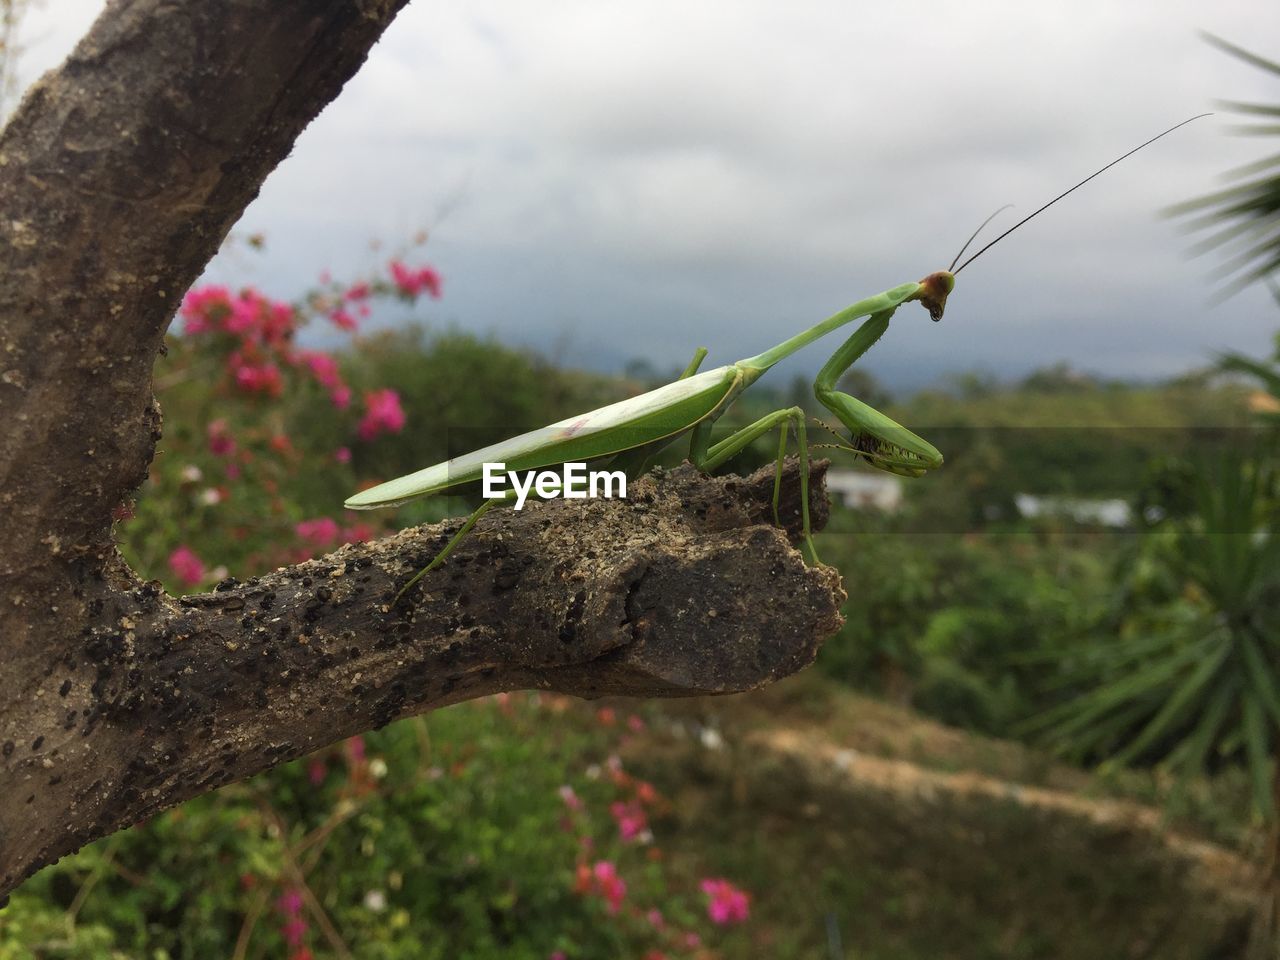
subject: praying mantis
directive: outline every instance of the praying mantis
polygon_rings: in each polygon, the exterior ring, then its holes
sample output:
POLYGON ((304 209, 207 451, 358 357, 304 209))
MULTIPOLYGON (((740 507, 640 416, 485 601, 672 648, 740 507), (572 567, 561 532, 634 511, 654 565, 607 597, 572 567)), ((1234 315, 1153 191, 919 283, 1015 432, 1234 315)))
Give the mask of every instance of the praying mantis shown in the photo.
MULTIPOLYGON (((815 341, 856 320, 867 318, 821 368, 813 385, 815 396, 850 433, 835 445, 879 469, 905 477, 918 477, 943 465, 943 455, 927 441, 861 400, 835 389, 840 377, 884 335, 896 310, 905 303, 921 302, 934 322, 941 320, 958 274, 991 247, 1043 211, 1117 163, 1206 113, 1182 121, 1120 156, 1011 226, 956 267, 964 252, 995 214, 991 215, 966 242, 948 268, 866 298, 755 356, 699 373, 706 350, 700 347, 679 379, 649 392, 555 423, 361 491, 344 502, 348 509, 371 509, 394 506, 482 479, 486 464, 503 463, 509 471, 529 471, 555 465, 614 458, 610 466, 632 476, 642 473, 653 455, 683 434, 690 434, 689 461, 708 474, 724 464, 761 436, 777 428, 780 434, 772 501, 775 523, 778 519, 782 472, 790 432, 795 433, 800 462, 801 537, 815 563, 819 563, 810 525, 808 485, 809 466, 805 411, 798 406, 771 412, 714 444, 711 429, 737 398, 774 365, 815 341)), ((429 571, 442 564, 487 511, 508 497, 486 499, 433 559, 399 590, 396 602, 429 571)))

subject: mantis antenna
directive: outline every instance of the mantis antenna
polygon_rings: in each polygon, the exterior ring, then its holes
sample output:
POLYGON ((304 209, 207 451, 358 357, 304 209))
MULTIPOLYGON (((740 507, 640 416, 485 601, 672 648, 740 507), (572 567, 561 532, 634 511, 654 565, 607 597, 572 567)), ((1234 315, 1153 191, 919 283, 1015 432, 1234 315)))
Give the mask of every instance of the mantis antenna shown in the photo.
POLYGON ((960 259, 964 252, 977 236, 985 227, 989 223, 1004 210, 1012 208, 1014 204, 1005 204, 985 219, 966 241, 949 266, 948 271, 953 272, 956 264, 960 259))
POLYGON ((1213 114, 1205 113, 1187 119, 1171 127, 1132 149, 1099 169, 1007 229, 982 247, 952 272, 957 274, 998 242, 1066 196, 1118 163, 1168 134, 1193 121, 1213 114))

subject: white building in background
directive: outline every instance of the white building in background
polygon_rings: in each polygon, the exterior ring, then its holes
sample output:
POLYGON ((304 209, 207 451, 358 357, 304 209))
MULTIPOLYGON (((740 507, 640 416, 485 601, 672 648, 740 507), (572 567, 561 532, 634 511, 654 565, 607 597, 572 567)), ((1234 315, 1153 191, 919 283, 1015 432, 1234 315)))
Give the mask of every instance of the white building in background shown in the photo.
POLYGON ((1058 497, 1044 497, 1026 494, 1017 494, 1014 499, 1017 509, 1023 518, 1054 516, 1067 518, 1077 523, 1090 524, 1112 528, 1125 528, 1132 524, 1132 511, 1129 503, 1122 499, 1078 499, 1058 497))
POLYGON ((873 508, 890 513, 898 512, 903 502, 903 480, 896 476, 881 472, 874 473, 852 470, 827 470, 826 484, 829 494, 839 497, 845 507, 855 509, 873 508))

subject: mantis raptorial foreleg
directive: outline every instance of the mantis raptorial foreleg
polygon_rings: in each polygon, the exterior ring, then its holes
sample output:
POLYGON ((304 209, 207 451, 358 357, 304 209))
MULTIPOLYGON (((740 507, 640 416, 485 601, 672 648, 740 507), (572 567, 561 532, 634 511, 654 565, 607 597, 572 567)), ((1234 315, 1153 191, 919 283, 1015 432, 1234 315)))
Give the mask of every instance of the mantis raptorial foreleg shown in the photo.
POLYGON ((860 455, 873 466, 902 476, 917 477, 940 465, 943 458, 938 450, 922 438, 860 400, 835 389, 839 379, 886 331, 894 309, 871 315, 831 357, 819 372, 814 384, 815 395, 851 432, 850 440, 843 448, 860 455))

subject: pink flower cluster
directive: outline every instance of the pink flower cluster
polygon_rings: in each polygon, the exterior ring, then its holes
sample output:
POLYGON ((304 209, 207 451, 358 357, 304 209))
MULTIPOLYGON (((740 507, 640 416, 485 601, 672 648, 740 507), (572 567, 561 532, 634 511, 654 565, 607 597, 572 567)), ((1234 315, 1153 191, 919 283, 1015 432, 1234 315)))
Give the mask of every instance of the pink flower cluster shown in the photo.
POLYGON ((315 380, 328 391, 331 401, 336 408, 343 409, 349 406, 352 392, 342 379, 336 359, 332 355, 317 351, 298 351, 295 355, 297 361, 308 369, 315 380))
POLYGON ((708 897, 708 915, 713 922, 719 925, 726 925, 743 922, 748 919, 750 895, 723 878, 706 878, 700 883, 700 888, 708 897))
MULTIPOLYGON (((591 811, 572 785, 566 783, 557 789, 564 808, 561 828, 577 833, 581 852, 576 867, 574 890, 582 895, 603 898, 610 914, 622 914, 631 925, 643 921, 658 942, 657 947, 644 954, 645 960, 661 960, 703 949, 700 934, 671 922, 656 905, 643 905, 633 891, 630 897, 624 877, 628 844, 647 844, 643 858, 651 864, 662 861, 664 853, 654 844, 649 818, 667 803, 653 785, 628 773, 619 754, 612 754, 601 764, 586 769, 586 779, 611 783, 615 793, 607 809, 617 829, 617 861, 605 858, 605 847, 591 831, 591 811)), ((750 915, 750 894, 722 877, 707 877, 700 881, 699 887, 707 899, 707 916, 713 924, 724 926, 746 922, 750 915)), ((601 726, 618 730, 621 743, 647 729, 642 718, 634 714, 620 716, 614 708, 607 706, 597 709, 595 718, 601 726)), ((543 698, 552 709, 557 709, 555 698, 543 698)))
POLYGON ((397 433, 404 428, 406 418, 397 393, 389 388, 367 392, 363 398, 366 412, 357 429, 360 440, 369 441, 384 432, 397 433))
POLYGON ((171 573, 184 587, 194 587, 201 583, 205 575, 205 564, 197 554, 188 545, 181 545, 169 554, 168 563, 171 573))
POLYGON ((434 299, 440 299, 442 288, 441 277, 437 271, 428 266, 412 270, 399 260, 394 260, 388 265, 394 283, 401 294, 411 299, 415 299, 424 291, 434 299))
POLYGON ((307 544, 317 548, 324 548, 345 543, 363 542, 371 538, 374 530, 366 523, 358 523, 348 527, 342 527, 333 518, 322 517, 301 521, 294 526, 295 535, 307 544))
POLYGON ((180 312, 185 321, 184 330, 189 335, 220 331, 231 334, 247 342, 263 344, 279 344, 291 338, 296 327, 296 320, 293 308, 288 304, 271 301, 252 288, 247 288, 234 295, 225 286, 209 285, 191 289, 184 298, 180 312))
POLYGON ((321 551, 344 544, 362 542, 372 539, 375 532, 373 527, 364 522, 358 522, 348 526, 342 526, 334 519, 327 517, 319 517, 298 522, 294 527, 294 533, 300 542, 300 549, 291 552, 290 556, 294 561, 299 562, 309 559, 321 551))
MULTIPOLYGON (((393 292, 413 298, 424 292, 435 298, 441 295, 441 276, 431 267, 410 268, 397 259, 388 265, 392 283, 362 281, 327 293, 311 295, 302 308, 271 300, 250 286, 236 293, 219 284, 194 288, 186 294, 180 311, 187 336, 218 335, 230 338, 225 364, 229 381, 240 392, 272 398, 283 396, 287 371, 294 369, 306 374, 326 391, 335 408, 346 409, 352 404, 353 390, 343 379, 337 360, 331 353, 294 347, 293 339, 306 313, 324 313, 335 326, 351 332, 359 325, 352 309, 361 316, 369 315, 368 299, 375 293, 393 292)), ((364 411, 356 432, 366 442, 382 434, 402 431, 407 420, 397 392, 383 388, 365 393, 364 411)))
POLYGON ((282 919, 280 930, 281 935, 291 950, 288 960, 312 960, 312 953, 304 944, 308 926, 302 916, 303 899, 301 893, 296 889, 288 888, 280 896, 276 905, 282 919))
MULTIPOLYGON (((277 398, 284 393, 284 367, 302 368, 327 390, 334 405, 342 409, 350 403, 351 390, 343 383, 335 360, 327 354, 293 348, 292 342, 300 321, 297 311, 289 304, 271 300, 251 287, 234 294, 224 286, 210 285, 191 289, 185 296, 180 312, 184 319, 184 331, 188 336, 219 333, 235 337, 236 345, 227 356, 226 367, 232 383, 242 392, 277 398)), ((354 320, 346 315, 338 325, 348 322, 354 327, 354 320)))
POLYGON ((646 807, 658 804, 662 799, 654 787, 646 781, 636 779, 624 771, 620 758, 615 755, 608 758, 607 767, 611 781, 620 793, 629 792, 630 796, 610 804, 609 811, 618 828, 620 839, 624 842, 648 843, 652 840, 646 807))
POLYGON ((618 827, 620 838, 625 842, 642 841, 648 837, 648 822, 646 814, 639 802, 633 800, 629 802, 617 801, 610 805, 609 810, 618 827))
POLYGON ((236 450, 236 443, 230 432, 228 422, 224 419, 219 418, 209 422, 207 430, 208 451, 215 456, 222 457, 228 457, 234 454, 236 450))
POLYGON ((627 892, 626 884, 618 873, 616 866, 611 861, 599 860, 592 865, 582 863, 577 866, 577 881, 575 887, 576 891, 583 894, 599 896, 606 901, 609 913, 616 914, 620 909, 627 892))

